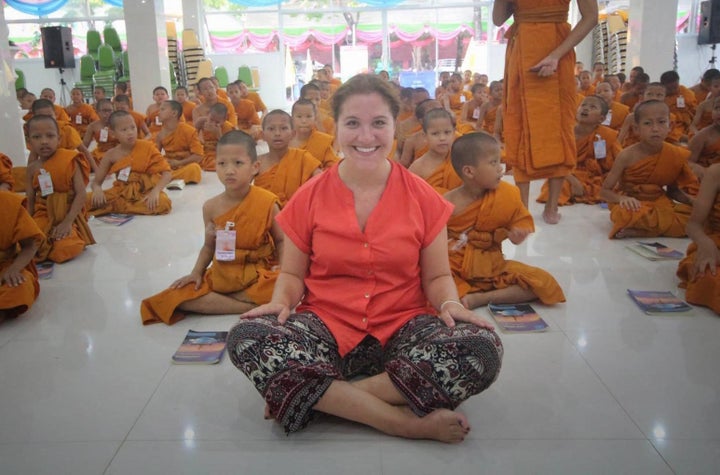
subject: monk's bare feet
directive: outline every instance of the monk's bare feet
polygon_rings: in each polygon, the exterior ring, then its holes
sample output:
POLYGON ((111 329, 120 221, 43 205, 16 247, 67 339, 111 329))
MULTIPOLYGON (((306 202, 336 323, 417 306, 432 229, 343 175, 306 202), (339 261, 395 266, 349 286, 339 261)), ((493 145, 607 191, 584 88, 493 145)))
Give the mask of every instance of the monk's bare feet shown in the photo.
POLYGON ((543 219, 547 224, 554 225, 559 223, 561 218, 561 214, 556 210, 545 209, 542 215, 543 219))
POLYGON ((618 239, 637 237, 643 237, 646 235, 643 232, 633 228, 623 228, 616 233, 614 237, 618 239))
POLYGON ((445 409, 438 409, 424 417, 417 419, 417 431, 412 438, 419 438, 435 440, 448 443, 456 443, 463 442, 470 430, 470 426, 465 416, 460 413, 445 409))

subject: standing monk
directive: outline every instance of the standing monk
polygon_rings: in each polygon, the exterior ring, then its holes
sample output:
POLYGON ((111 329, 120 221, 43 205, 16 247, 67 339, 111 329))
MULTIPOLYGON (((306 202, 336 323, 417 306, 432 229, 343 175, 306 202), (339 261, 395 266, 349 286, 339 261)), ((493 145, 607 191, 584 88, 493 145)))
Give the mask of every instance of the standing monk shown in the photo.
POLYGON ((575 56, 573 49, 596 25, 598 16, 597 2, 593 0, 576 0, 582 17, 573 29, 566 21, 571 0, 496 0, 493 9, 493 21, 499 27, 512 15, 515 22, 506 35, 509 40, 506 57, 503 105, 503 121, 508 164, 513 164, 515 183, 520 187, 523 204, 528 205, 530 179, 549 178, 549 196, 542 218, 549 224, 556 224, 560 218, 557 208, 558 197, 565 178, 574 167, 576 156, 573 127, 577 108, 574 70, 575 56))

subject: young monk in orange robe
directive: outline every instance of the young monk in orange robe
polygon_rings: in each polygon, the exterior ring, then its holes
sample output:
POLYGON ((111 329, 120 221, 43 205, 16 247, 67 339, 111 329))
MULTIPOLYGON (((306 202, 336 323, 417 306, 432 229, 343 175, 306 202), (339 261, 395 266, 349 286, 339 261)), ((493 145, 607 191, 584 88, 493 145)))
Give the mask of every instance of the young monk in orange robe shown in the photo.
POLYGON ((630 112, 628 107, 614 100, 615 94, 610 84, 606 82, 601 82, 596 87, 596 95, 602 98, 608 106, 608 112, 602 124, 618 132, 619 132, 630 112))
POLYGON ((210 112, 207 116, 198 121, 200 125, 199 134, 200 141, 204 148, 204 157, 200 164, 203 170, 210 171, 215 171, 215 167, 216 145, 219 139, 226 133, 234 129, 234 126, 227 120, 228 108, 223 103, 217 103, 211 107, 210 112))
POLYGON ((454 122, 454 115, 445 109, 431 109, 423 117, 423 130, 427 139, 429 150, 410 165, 409 170, 422 178, 441 194, 445 193, 462 185, 462 181, 453 168, 450 158, 450 152, 452 144, 456 136, 454 122))
POLYGON ((96 164, 100 163, 105 153, 119 144, 112 132, 110 128, 109 121, 110 116, 113 112, 113 106, 111 101, 104 97, 97 102, 96 107, 99 119, 91 123, 87 129, 83 141, 83 145, 89 148, 93 140, 97 146, 91 151, 96 164))
POLYGON ((460 117, 464 104, 472 99, 472 94, 468 91, 463 90, 463 81, 462 76, 458 73, 453 73, 450 78, 448 94, 447 95, 449 109, 456 116, 456 120, 460 119, 460 117))
POLYGON ((210 78, 203 78, 198 81, 197 85, 203 102, 193 109, 193 125, 198 131, 202 130, 204 122, 210 113, 212 107, 216 104, 221 103, 227 108, 227 116, 226 120, 232 124, 233 128, 237 126, 237 117, 235 113, 234 108, 229 100, 217 96, 217 89, 213 82, 210 78))
POLYGON ((268 191, 250 184, 259 170, 254 140, 243 132, 233 131, 224 135, 218 143, 216 163, 218 177, 225 188, 222 193, 207 201, 202 208, 205 227, 205 243, 190 274, 177 280, 167 289, 143 301, 141 305, 141 315, 144 324, 162 322, 172 324, 184 317, 183 313, 217 314, 242 313, 256 306, 270 301, 278 271, 272 268, 277 265, 282 248, 283 233, 273 219, 279 212, 277 197, 268 191), (230 231, 229 250, 222 247, 224 231, 230 231))
POLYGON ((290 147, 306 150, 321 163, 323 169, 327 169, 340 160, 333 149, 334 136, 317 131, 314 125, 316 121, 316 110, 314 102, 305 99, 300 99, 292 106, 292 118, 295 135, 290 143, 290 147))
POLYGON ((424 117, 428 110, 443 108, 441 102, 433 99, 429 99, 421 102, 416 106, 415 116, 419 124, 418 130, 414 133, 406 137, 402 145, 399 162, 406 167, 410 166, 412 162, 424 154, 428 151, 428 146, 426 136, 422 129, 422 125, 424 117))
POLYGON ((82 90, 78 88, 71 89, 71 97, 72 103, 64 109, 70 118, 70 125, 76 129, 80 137, 84 137, 86 131, 89 124, 99 119, 98 115, 91 105, 85 103, 82 90))
POLYGON ((181 179, 188 183, 200 183, 202 176, 202 169, 200 164, 204 156, 204 149, 196 130, 189 124, 180 122, 182 115, 182 107, 177 101, 167 100, 161 105, 157 116, 163 125, 154 138, 155 143, 157 147, 165 157, 172 170, 171 179, 181 179))
POLYGON ((151 139, 152 137, 149 129, 146 123, 146 117, 145 115, 133 110, 130 105, 130 101, 129 96, 123 95, 119 95, 114 98, 114 109, 127 112, 132 116, 136 125, 137 133, 139 139, 151 139))
POLYGON ((15 180, 13 173, 13 166, 12 162, 9 157, 4 154, 0 153, 0 190, 5 191, 13 191, 15 180))
POLYGON ((710 99, 713 103, 712 115, 713 123, 709 126, 704 128, 694 136, 690 141, 688 147, 691 153, 689 159, 689 165, 699 180, 703 179, 706 169, 713 164, 720 162, 720 96, 714 99, 710 99))
POLYGON ((238 121, 238 129, 249 134, 256 140, 260 138, 262 131, 261 122, 254 104, 252 101, 242 98, 241 88, 239 83, 236 82, 228 84, 227 89, 228 96, 234 108, 238 121))
POLYGON ((174 99, 182 105, 183 109, 183 116, 186 122, 192 125, 193 121, 193 111, 196 106, 195 102, 189 100, 188 96, 188 92, 187 88, 183 86, 180 86, 175 89, 174 95, 174 99))
POLYGON ((459 120, 456 126, 457 130, 460 134, 470 133, 476 131, 476 125, 480 116, 482 105, 489 102, 488 89, 484 84, 477 83, 472 85, 469 92, 472 94, 472 98, 464 103, 462 107, 462 110, 459 116, 459 120))
POLYGON ((530 180, 550 178, 550 194, 543 213, 543 219, 550 224, 557 224, 561 217, 557 209, 557 203, 564 179, 575 166, 576 154, 573 130, 577 108, 576 98, 575 57, 573 49, 597 24, 598 6, 596 0, 577 0, 581 18, 572 28, 567 22, 570 0, 495 0, 493 7, 493 22, 499 27, 512 15, 515 22, 506 35, 509 39, 506 57, 503 102, 503 117, 507 162, 513 167, 514 179, 520 190, 523 203, 528 206, 530 180))
POLYGON ((699 192, 686 228, 688 236, 693 240, 687 250, 686 257, 679 263, 677 275, 681 280, 680 287, 686 289, 685 299, 690 303, 711 308, 715 313, 720 314, 720 164, 716 164, 709 167, 701 184, 699 192))
POLYGON ((712 80, 711 85, 711 90, 712 94, 709 99, 702 101, 697 107, 689 128, 689 134, 690 138, 706 127, 713 124, 712 114, 714 101, 720 94, 720 77, 712 80))
POLYGON ((171 201, 163 190, 171 179, 171 170, 167 161, 159 152, 153 142, 145 140, 138 140, 135 123, 131 115, 125 111, 115 111, 110 118, 110 125, 119 142, 118 146, 107 152, 92 183, 92 191, 86 195, 93 215, 98 216, 111 213, 122 213, 146 215, 157 215, 170 213, 171 201), (110 189, 103 191, 102 186, 107 173, 116 173, 116 179, 110 189))
MULTIPOLYGON (((619 133, 618 139, 624 149, 638 142, 640 139, 637 129, 636 121, 633 112, 627 116, 623 125, 619 133)), ((683 131, 682 124, 679 123, 676 116, 671 111, 670 116, 670 130, 665 140, 673 145, 677 145, 683 137, 683 131)), ((646 88, 641 103, 647 101, 654 100, 665 101, 665 87, 658 83, 649 83, 646 88)))
POLYGON ((170 99, 167 89, 162 86, 158 86, 153 89, 153 97, 154 103, 149 105, 146 110, 145 117, 145 123, 151 135, 155 136, 162 129, 163 125, 162 119, 159 116, 160 107, 162 103, 170 99))
POLYGON ((335 123, 333 117, 328 112, 321 109, 322 98, 320 86, 314 80, 301 88, 300 93, 300 98, 309 100, 315 104, 316 110, 316 127, 319 131, 333 136, 335 132, 335 123))
POLYGON ((23 197, 0 188, 0 220, 3 224, 0 228, 0 323, 7 318, 12 318, 27 311, 33 304, 39 293, 38 275, 33 260, 38 248, 45 238, 41 230, 26 210, 23 197))
POLYGON ((28 210, 40 229, 46 234, 47 238, 38 251, 37 256, 38 261, 49 260, 58 263, 65 262, 79 255, 87 245, 95 244, 95 241, 85 218, 85 191, 89 177, 89 168, 86 162, 76 150, 58 149, 59 131, 55 118, 39 115, 32 118, 28 123, 29 140, 32 152, 37 155, 37 159, 29 163, 27 169, 26 187, 28 210))
MULTIPOLYGON (((577 163, 575 169, 567 176, 558 201, 558 205, 569 205, 576 203, 596 204, 602 201, 599 195, 605 176, 611 168, 616 156, 620 153, 621 148, 617 140, 617 132, 601 124, 604 120, 608 111, 607 103, 598 96, 587 96, 578 110, 577 121, 575 131, 577 154, 577 163)), ((548 186, 545 182, 536 201, 545 202, 548 196, 548 186)))
POLYGON ((534 229, 533 219, 521 201, 519 191, 514 185, 502 181, 503 169, 500 160, 500 146, 491 135, 480 132, 463 136, 457 139, 452 148, 452 163, 456 171, 462 178, 463 185, 443 195, 454 205, 454 211, 448 221, 448 241, 451 270, 463 304, 470 309, 493 303, 516 303, 539 299, 547 305, 566 301, 562 290, 554 278, 544 270, 504 258, 502 250, 502 241, 509 239, 514 244, 521 244, 534 229))
POLYGON ((689 150, 665 143, 665 137, 669 131, 669 110, 665 103, 658 101, 647 101, 638 105, 634 113, 640 137, 640 142, 622 151, 618 156, 603 184, 600 196, 609 203, 613 226, 609 236, 613 238, 658 236, 683 237, 693 199, 686 193, 697 189, 697 180, 688 164, 689 150))
POLYGON ((49 100, 54 110, 55 118, 59 125, 64 124, 70 123, 70 118, 63 107, 55 103, 56 97, 54 90, 50 88, 45 88, 41 91, 40 98, 43 99, 49 100))
POLYGON ((484 131, 492 135, 495 133, 495 123, 498 110, 502 103, 502 98, 503 86, 501 82, 497 81, 490 82, 489 91, 489 99, 481 105, 476 122, 475 127, 476 131, 484 131))
POLYGON ((676 121, 682 132, 682 140, 686 141, 690 126, 698 104, 693 92, 684 86, 680 85, 680 77, 676 71, 671 70, 663 73, 660 78, 660 82, 666 89, 665 103, 670 107, 670 112, 676 116, 676 121))
POLYGON ((279 199, 280 207, 284 206, 298 188, 312 177, 321 173, 322 167, 321 163, 307 151, 288 147, 294 135, 291 116, 284 111, 276 109, 265 115, 262 123, 264 140, 268 143, 269 152, 259 157, 259 172, 255 179, 254 184, 275 194, 279 199))

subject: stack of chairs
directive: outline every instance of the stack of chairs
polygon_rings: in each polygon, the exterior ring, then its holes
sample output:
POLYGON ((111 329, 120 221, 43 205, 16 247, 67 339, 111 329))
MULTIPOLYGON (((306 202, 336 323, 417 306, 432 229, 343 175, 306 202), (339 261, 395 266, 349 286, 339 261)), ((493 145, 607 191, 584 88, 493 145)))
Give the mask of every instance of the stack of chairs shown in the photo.
POLYGON ((180 63, 178 59, 178 46, 176 26, 173 21, 166 21, 166 27, 168 54, 171 66, 170 71, 170 76, 172 88, 175 89, 180 81, 181 73, 180 63))
POLYGON ((214 75, 217 79, 221 88, 226 88, 229 82, 229 79, 227 70, 224 66, 220 66, 215 68, 214 75))
POLYGON ((76 82, 74 86, 75 88, 79 88, 82 92, 85 100, 87 102, 92 99, 94 86, 94 76, 96 72, 95 61, 91 54, 85 54, 80 59, 80 81, 76 82))
POLYGON ((201 79, 213 76, 213 68, 212 61, 208 59, 203 59, 198 63, 197 68, 196 76, 195 77, 195 81, 190 84, 194 84, 201 79))
POLYGON ((593 30, 592 34, 593 42, 593 63, 598 62, 604 62, 607 67, 608 59, 607 57, 608 53, 608 40, 607 21, 600 21, 593 30))
POLYGON ((248 65, 243 65, 238 68, 238 79, 244 82, 247 86, 250 91, 258 91, 260 87, 259 71, 257 67, 250 68, 248 65))
MULTIPOLYGON (((185 66, 186 80, 186 85, 194 85, 199 79, 203 77, 198 75, 198 69, 200 62, 204 60, 204 53, 203 49, 200 45, 196 33, 191 29, 184 29, 182 35, 183 57, 185 66)), ((212 66, 210 69, 210 74, 212 74, 212 66)))
POLYGON ((130 81, 130 76, 129 59, 127 50, 121 52, 120 56, 121 72, 121 76, 117 80, 117 82, 126 82, 130 81))
POLYGON ((110 45, 104 44, 100 46, 98 53, 98 71, 93 75, 95 86, 102 86, 109 95, 113 95, 116 77, 116 66, 114 50, 110 45))
POLYGON ((102 42, 101 36, 99 31, 95 30, 89 30, 86 35, 86 44, 87 54, 91 56, 97 64, 98 58, 98 50, 102 42))

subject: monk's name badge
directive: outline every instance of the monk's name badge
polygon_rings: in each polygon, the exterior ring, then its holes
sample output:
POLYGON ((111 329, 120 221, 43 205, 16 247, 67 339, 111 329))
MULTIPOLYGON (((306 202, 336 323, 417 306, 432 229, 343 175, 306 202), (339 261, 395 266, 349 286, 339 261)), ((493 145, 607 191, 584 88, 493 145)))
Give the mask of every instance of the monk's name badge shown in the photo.
POLYGON ((54 192, 53 184, 51 175, 44 169, 40 169, 40 173, 38 176, 38 181, 42 197, 44 197, 53 194, 54 192))
POLYGON ((685 100, 684 96, 681 95, 677 97, 676 102, 676 106, 679 108, 684 108, 686 107, 685 100))
POLYGON ((159 117, 160 116, 156 116, 155 119, 155 125, 162 126, 162 122, 159 117))
POLYGON ((460 97, 460 101, 461 103, 465 103, 466 102, 466 98, 465 96, 461 94, 460 97))
POLYGON ((100 130, 99 139, 100 142, 106 142, 108 141, 109 133, 109 129, 106 127, 105 127, 100 130))
POLYGON ((473 111, 472 118, 474 119, 478 119, 480 115, 480 107, 476 107, 473 111))
POLYGON ((120 181, 126 182, 130 179, 129 178, 131 171, 131 165, 120 170, 117 175, 117 179, 120 181))
POLYGON ((595 159, 605 159, 607 156, 606 141, 597 134, 597 140, 593 142, 594 149, 594 153, 595 159))
POLYGON ((75 117, 75 124, 81 125, 83 120, 83 118, 81 114, 77 114, 75 117))
POLYGON ((608 126, 611 124, 612 120, 612 110, 609 110, 605 120, 601 123, 601 125, 608 126))
POLYGON ((235 254, 236 232, 234 229, 235 223, 228 221, 225 226, 225 229, 216 231, 215 259, 219 261, 231 261, 235 260, 235 254))

